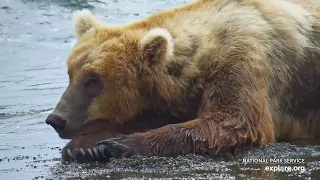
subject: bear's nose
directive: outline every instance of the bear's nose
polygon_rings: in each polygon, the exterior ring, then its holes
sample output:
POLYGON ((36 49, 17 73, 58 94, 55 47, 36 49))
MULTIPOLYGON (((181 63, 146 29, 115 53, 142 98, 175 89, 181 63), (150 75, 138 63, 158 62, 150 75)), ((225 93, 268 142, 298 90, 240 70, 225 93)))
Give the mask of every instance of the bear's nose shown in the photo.
POLYGON ((52 114, 50 114, 47 118, 45 122, 49 125, 51 125, 56 131, 60 131, 63 130, 66 124, 66 121, 59 116, 52 114))

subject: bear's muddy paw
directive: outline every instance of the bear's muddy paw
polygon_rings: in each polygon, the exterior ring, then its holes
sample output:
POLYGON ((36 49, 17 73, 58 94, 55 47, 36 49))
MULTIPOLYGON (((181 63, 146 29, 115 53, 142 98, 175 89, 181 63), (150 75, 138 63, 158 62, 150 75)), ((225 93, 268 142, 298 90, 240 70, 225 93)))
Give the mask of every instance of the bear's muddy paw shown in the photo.
POLYGON ((106 157, 115 158, 128 158, 134 155, 142 155, 146 156, 150 154, 149 149, 147 145, 142 143, 142 139, 139 140, 139 138, 132 136, 128 136, 124 138, 114 138, 108 139, 101 141, 96 144, 102 151, 106 153, 105 155, 106 157))

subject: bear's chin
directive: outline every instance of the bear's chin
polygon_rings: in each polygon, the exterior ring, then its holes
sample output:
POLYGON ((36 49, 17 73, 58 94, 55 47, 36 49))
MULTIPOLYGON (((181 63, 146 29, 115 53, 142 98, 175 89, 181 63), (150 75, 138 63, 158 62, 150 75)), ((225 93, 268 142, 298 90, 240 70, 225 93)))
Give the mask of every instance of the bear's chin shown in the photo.
POLYGON ((58 133, 59 137, 62 139, 71 139, 75 136, 73 135, 71 135, 67 133, 58 133))
POLYGON ((61 139, 72 139, 81 131, 77 131, 68 129, 63 129, 65 130, 55 130, 58 135, 61 139))

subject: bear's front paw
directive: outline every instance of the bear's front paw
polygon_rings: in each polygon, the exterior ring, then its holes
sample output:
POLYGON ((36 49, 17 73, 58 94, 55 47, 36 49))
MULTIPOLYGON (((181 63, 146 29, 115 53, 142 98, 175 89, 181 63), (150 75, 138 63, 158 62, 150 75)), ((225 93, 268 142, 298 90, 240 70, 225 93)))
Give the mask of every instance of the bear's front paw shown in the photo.
POLYGON ((127 136, 119 138, 112 138, 101 141, 96 144, 98 148, 99 149, 106 154, 104 154, 105 157, 116 158, 123 158, 130 157, 134 155, 138 155, 149 156, 150 154, 150 150, 148 145, 147 144, 143 142, 143 137, 136 135, 129 135, 131 136, 127 136))
POLYGON ((100 134, 97 133, 93 134, 84 135, 77 137, 68 143, 62 150, 62 160, 65 161, 89 162, 96 161, 108 161, 110 156, 105 156, 107 152, 103 152, 103 149, 99 148, 100 147, 95 146, 96 143, 102 140, 106 137, 113 137, 116 135, 111 135, 107 133, 102 133, 100 134))
POLYGON ((105 155, 108 153, 103 151, 105 150, 100 147, 93 147, 91 148, 65 148, 62 152, 63 160, 68 161, 86 162, 99 161, 101 162, 110 160, 109 159, 110 155, 105 155))

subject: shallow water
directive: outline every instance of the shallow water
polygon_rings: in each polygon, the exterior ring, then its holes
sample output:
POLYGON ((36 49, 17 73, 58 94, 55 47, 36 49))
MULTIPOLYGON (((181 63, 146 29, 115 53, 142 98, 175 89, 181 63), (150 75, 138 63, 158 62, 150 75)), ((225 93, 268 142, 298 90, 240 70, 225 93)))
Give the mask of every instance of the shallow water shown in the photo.
POLYGON ((132 159, 114 160, 107 164, 61 164, 60 159, 60 150, 68 142, 59 138, 52 128, 44 123, 45 119, 60 98, 68 83, 67 70, 65 64, 66 58, 75 41, 73 34, 71 19, 73 11, 84 8, 90 9, 102 20, 110 24, 119 24, 133 21, 147 16, 152 13, 166 8, 178 6, 187 2, 183 0, 167 1, 153 0, 90 0, 0 0, 0 64, 0 119, 0 179, 76 179, 80 177, 88 179, 110 179, 129 178, 133 179, 146 178, 185 178, 208 179, 212 178, 223 179, 240 179, 253 177, 265 179, 291 179, 295 178, 314 179, 320 178, 320 147, 316 145, 312 146, 296 146, 285 143, 279 143, 252 150, 232 159, 207 158, 198 156, 179 157, 175 159, 169 158, 147 158, 137 157, 132 159), (292 172, 288 173, 270 173, 263 171, 265 164, 243 165, 242 158, 303 158, 307 162, 303 164, 307 170, 303 173, 292 172))

